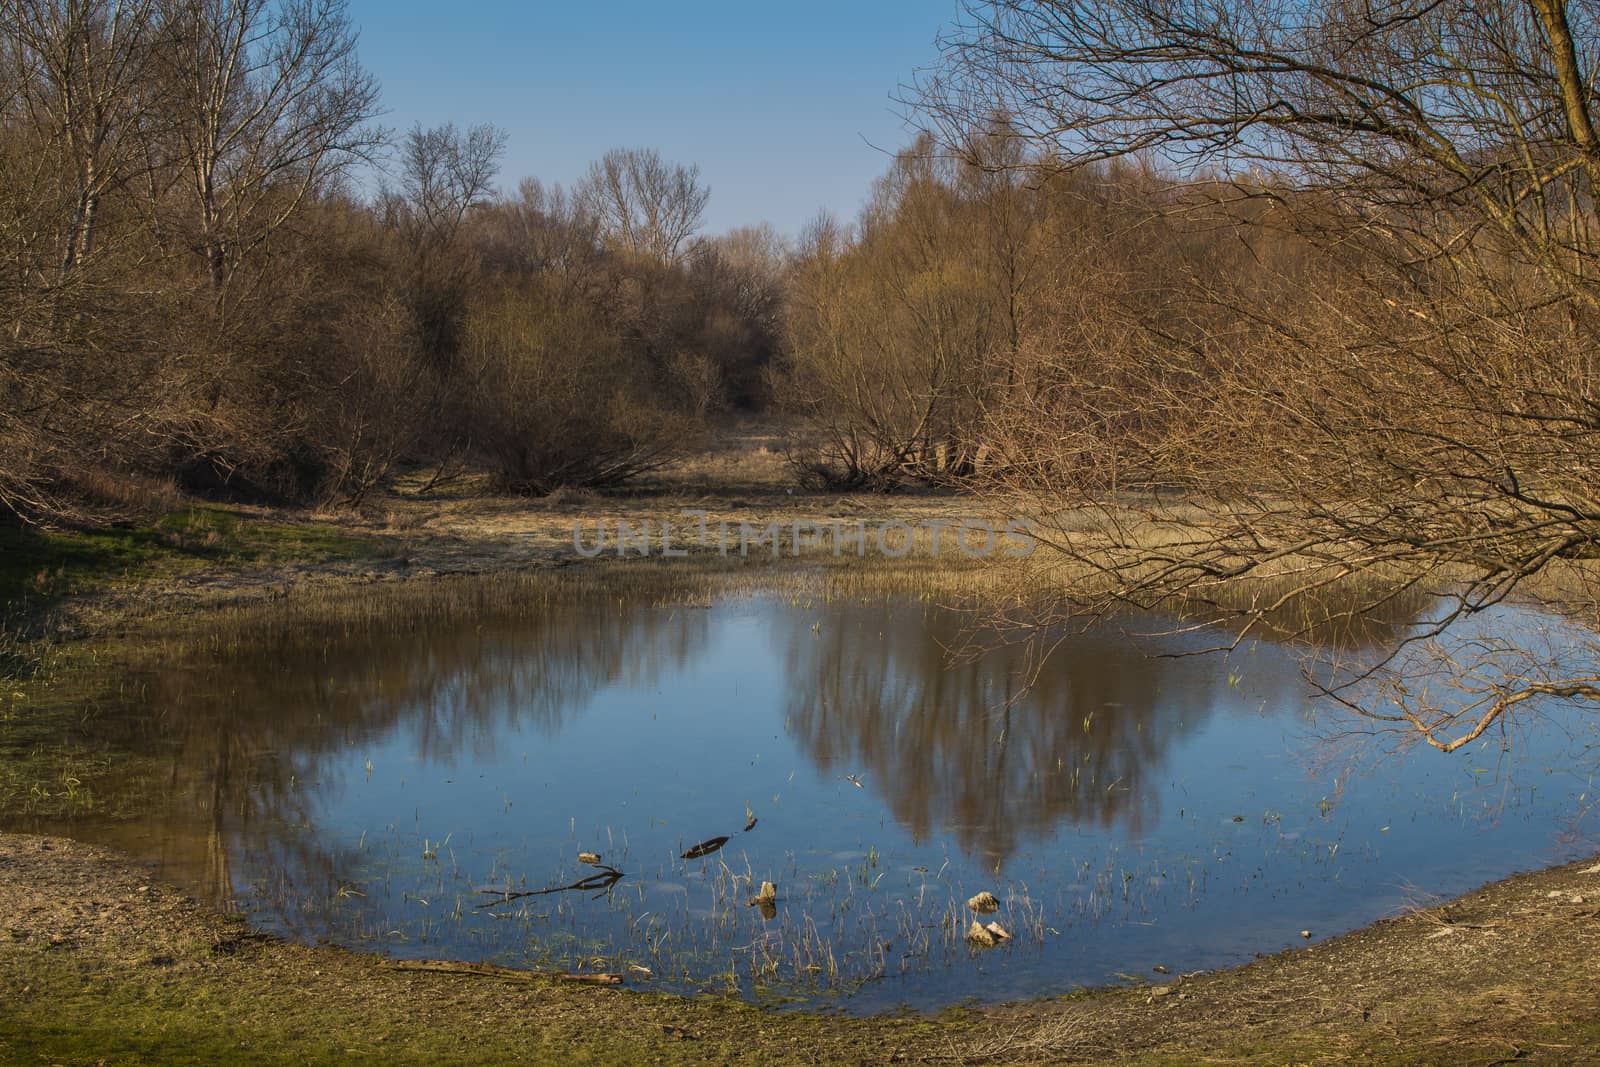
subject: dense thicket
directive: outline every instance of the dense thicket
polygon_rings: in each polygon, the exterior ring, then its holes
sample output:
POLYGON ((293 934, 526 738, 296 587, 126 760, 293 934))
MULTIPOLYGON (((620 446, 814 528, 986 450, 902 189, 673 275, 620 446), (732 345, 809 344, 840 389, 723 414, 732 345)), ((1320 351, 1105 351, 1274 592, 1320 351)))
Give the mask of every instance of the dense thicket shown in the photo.
POLYGON ((0 0, 0 511, 33 522, 115 515, 155 483, 201 492, 308 501, 361 498, 399 463, 481 462, 508 491, 615 482, 661 462, 701 419, 723 406, 764 404, 763 368, 776 351, 780 249, 771 234, 753 230, 710 241, 696 236, 709 192, 694 168, 669 163, 650 150, 613 151, 571 192, 530 184, 503 198, 492 187, 504 138, 489 127, 416 129, 398 139, 374 126, 379 89, 359 64, 344 0, 0 0), (375 200, 355 195, 353 171, 391 175, 375 200))
POLYGON ((926 137, 898 156, 853 226, 824 217, 807 229, 792 258, 783 397, 807 417, 815 433, 798 458, 802 475, 819 484, 892 488, 909 480, 981 486, 1003 477, 1036 483, 1055 470, 1107 487, 1147 483, 1170 474, 1106 444, 1113 437, 1176 431, 1180 419, 1152 404, 1152 390, 1175 390, 1205 374, 1205 360, 1192 346, 1206 313, 1180 289, 1199 271, 1224 273, 1237 256, 1235 234, 1194 230, 1163 216, 1178 194, 1176 185, 1137 166, 1109 165, 1078 172, 1063 170, 1051 156, 1030 151, 1012 128, 996 118, 952 150, 926 137), (1154 354, 1186 356, 1150 366, 1154 354))

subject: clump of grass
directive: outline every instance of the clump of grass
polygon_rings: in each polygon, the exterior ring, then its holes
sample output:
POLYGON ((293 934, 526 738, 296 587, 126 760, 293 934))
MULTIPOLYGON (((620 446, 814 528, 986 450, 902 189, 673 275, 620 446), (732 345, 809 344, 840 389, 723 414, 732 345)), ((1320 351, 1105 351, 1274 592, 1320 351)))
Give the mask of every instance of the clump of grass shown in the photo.
POLYGON ((14 627, 61 598, 178 574, 206 566, 279 564, 347 559, 373 553, 378 545, 370 538, 356 536, 327 524, 266 519, 239 510, 213 506, 190 506, 174 510, 145 525, 83 530, 47 530, 0 524, 0 622, 14 627))

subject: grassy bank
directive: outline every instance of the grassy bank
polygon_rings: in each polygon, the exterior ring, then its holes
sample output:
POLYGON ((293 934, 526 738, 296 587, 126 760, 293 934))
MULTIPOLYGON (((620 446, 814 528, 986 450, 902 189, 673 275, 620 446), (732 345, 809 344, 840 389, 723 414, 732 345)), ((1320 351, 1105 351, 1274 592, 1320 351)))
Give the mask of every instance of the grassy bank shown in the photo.
POLYGON ((91 530, 42 530, 17 526, 0 526, 0 597, 13 615, 42 608, 61 599, 167 579, 178 579, 207 568, 323 564, 377 553, 380 542, 369 534, 342 529, 338 524, 257 509, 194 505, 177 509, 142 524, 91 530))

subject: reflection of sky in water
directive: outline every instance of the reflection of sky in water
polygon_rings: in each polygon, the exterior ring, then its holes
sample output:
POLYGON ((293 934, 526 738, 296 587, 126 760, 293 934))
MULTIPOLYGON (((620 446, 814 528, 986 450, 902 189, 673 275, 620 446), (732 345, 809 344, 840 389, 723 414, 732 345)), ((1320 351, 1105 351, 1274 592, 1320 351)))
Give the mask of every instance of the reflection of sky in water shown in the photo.
MULTIPOLYGON (((415 956, 474 957, 529 964, 601 953, 616 970, 638 961, 692 989, 729 970, 763 934, 813 925, 851 973, 886 967, 889 978, 860 988, 853 1009, 1043 994, 1166 965, 1175 972, 1230 964, 1390 914, 1420 893, 1446 894, 1563 857, 1594 755, 1583 716, 1521 734, 1505 756, 1500 735, 1450 757, 1425 750, 1382 759, 1327 740, 1337 724, 1307 721, 1309 698, 1290 654, 1264 642, 1223 657, 1152 658, 1110 629, 1066 641, 1025 694, 1026 650, 1012 647, 951 665, 945 650, 962 638, 960 619, 916 606, 755 598, 703 608, 557 609, 540 621, 351 641, 306 656, 281 648, 229 666, 170 671, 152 681, 151 706, 165 707, 180 745, 177 776, 187 787, 153 821, 151 840, 180 879, 224 878, 264 925, 415 956), (578 849, 595 849, 628 874, 609 901, 569 894, 530 898, 501 919, 473 909, 487 883, 534 889, 579 879, 578 849), (986 887, 1011 900, 1000 917, 1019 931, 1017 943, 981 956, 945 942, 949 906, 986 887), (740 906, 715 921, 721 865, 779 885, 783 900, 777 925, 740 906), (727 833, 733 840, 710 862, 677 859, 692 843, 727 833), (443 841, 437 865, 422 861, 423 848, 443 841), (747 805, 760 824, 743 834, 747 805), (892 946, 869 957, 868 939, 892 946)), ((1509 610, 1486 622, 1503 632, 1516 618, 1509 610)))

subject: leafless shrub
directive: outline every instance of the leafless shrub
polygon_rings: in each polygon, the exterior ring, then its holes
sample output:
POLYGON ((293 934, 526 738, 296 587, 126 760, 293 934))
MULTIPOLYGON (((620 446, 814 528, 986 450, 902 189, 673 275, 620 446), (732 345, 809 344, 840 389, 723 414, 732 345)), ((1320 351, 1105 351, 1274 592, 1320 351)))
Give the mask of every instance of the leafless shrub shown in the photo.
POLYGON ((532 283, 479 296, 470 313, 463 362, 473 389, 469 400, 474 422, 474 444, 489 460, 502 490, 544 494, 560 486, 609 486, 661 465, 672 456, 674 420, 647 401, 616 337, 585 308, 560 307, 550 290, 532 283))

